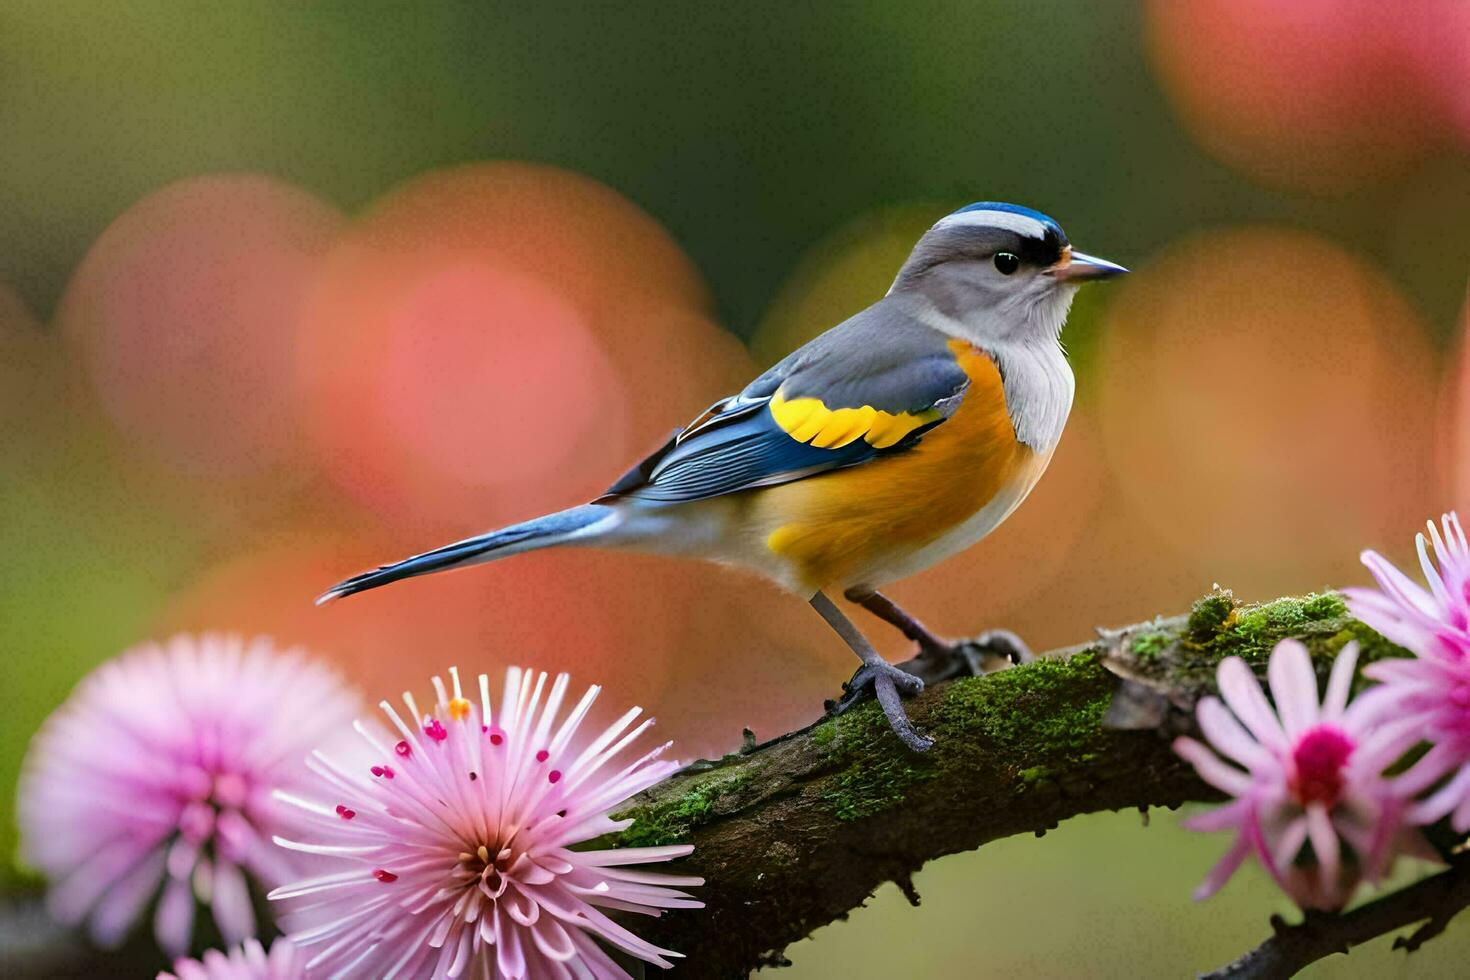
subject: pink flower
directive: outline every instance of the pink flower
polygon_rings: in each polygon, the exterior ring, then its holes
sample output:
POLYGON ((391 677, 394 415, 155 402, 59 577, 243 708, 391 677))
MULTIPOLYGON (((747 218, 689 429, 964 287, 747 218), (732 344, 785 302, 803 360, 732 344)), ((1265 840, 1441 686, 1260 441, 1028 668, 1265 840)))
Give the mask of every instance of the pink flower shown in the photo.
POLYGON ((1422 533, 1415 538, 1422 573, 1430 589, 1422 588, 1376 551, 1364 551, 1361 558, 1382 589, 1352 588, 1341 590, 1353 615, 1388 639, 1422 656, 1438 657, 1457 664, 1470 658, 1470 546, 1456 514, 1452 512, 1442 517, 1443 535, 1432 521, 1428 523, 1429 539, 1422 533), (1431 538, 1434 560, 1430 559, 1429 551, 1431 538))
POLYGON ((1454 773, 1448 781, 1411 809, 1410 816, 1415 823, 1430 824, 1449 814, 1453 828, 1458 832, 1470 831, 1470 663, 1431 657, 1383 659, 1364 668, 1365 675, 1381 683, 1363 697, 1391 702, 1391 712, 1431 747, 1420 760, 1395 781, 1407 793, 1416 794, 1430 787, 1447 774, 1454 773))
POLYGON ((281 938, 274 942, 268 954, 257 940, 251 939, 227 953, 209 949, 200 959, 181 959, 174 963, 173 972, 159 972, 156 980, 305 980, 304 961, 289 940, 281 938))
POLYGON ((1197 707, 1197 721, 1210 746, 1183 736, 1174 742, 1175 751, 1193 765, 1202 779, 1234 798, 1222 807, 1186 820, 1185 827, 1203 831, 1234 830, 1234 843, 1195 893, 1198 900, 1213 895, 1251 854, 1302 908, 1336 909, 1344 905, 1361 876, 1376 881, 1401 849, 1423 849, 1417 833, 1405 826, 1405 792, 1381 774, 1418 740, 1411 726, 1398 722, 1379 724, 1386 706, 1380 699, 1361 698, 1348 705, 1357 653, 1356 644, 1347 644, 1335 660, 1323 702, 1319 705, 1316 679, 1307 649, 1295 640, 1284 640, 1274 648, 1267 669, 1275 710, 1245 661, 1232 656, 1218 667, 1218 684, 1225 703, 1208 696, 1197 707), (1343 844, 1353 853, 1344 859, 1343 844))
POLYGON ((1364 552, 1363 559, 1383 590, 1344 589, 1352 614, 1388 638, 1414 652, 1415 658, 1383 660, 1365 667, 1364 674, 1382 683, 1371 695, 1392 702, 1392 710, 1432 745, 1424 757, 1399 779, 1404 788, 1418 794, 1449 774, 1449 780, 1411 810, 1412 820, 1429 824, 1449 814, 1455 831, 1470 831, 1470 545, 1455 513, 1443 516, 1443 533, 1430 521, 1428 528, 1436 561, 1430 562, 1425 534, 1415 537, 1421 568, 1430 590, 1426 591, 1373 551, 1364 552))
POLYGON ((411 695, 404 694, 408 722, 386 700, 381 706, 397 733, 357 725, 381 762, 349 769, 318 753, 312 764, 321 777, 315 802, 287 796, 312 819, 310 833, 282 845, 335 859, 334 872, 277 889, 270 898, 288 902, 287 926, 296 944, 315 951, 307 967, 322 974, 388 977, 625 977, 594 936, 642 960, 666 967, 674 953, 654 947, 603 914, 605 908, 658 916, 661 909, 703 907, 677 887, 702 884, 702 879, 650 873, 628 867, 686 856, 690 845, 581 851, 573 846, 629 826, 608 816, 619 804, 677 770, 677 763, 661 760, 668 743, 610 771, 606 767, 652 724, 651 718, 628 731, 641 709, 634 708, 583 746, 576 734, 600 690, 592 687, 558 725, 568 679, 511 668, 498 714, 492 714, 487 677, 480 675, 478 705, 463 697, 458 672, 452 669, 453 697, 437 676, 434 713, 422 715, 411 695))
POLYGON ((266 639, 179 635, 162 645, 147 643, 125 653, 89 674, 33 738, 17 793, 22 858, 51 879, 48 903, 53 915, 65 923, 88 922, 91 937, 104 947, 118 944, 155 900, 154 931, 162 950, 176 958, 188 950, 198 900, 206 903, 225 942, 236 945, 255 933, 249 878, 268 888, 302 874, 298 859, 270 843, 287 811, 272 798, 276 789, 300 787, 311 778, 304 764, 307 753, 326 734, 352 716, 359 702, 331 671, 296 652, 277 654, 266 639))

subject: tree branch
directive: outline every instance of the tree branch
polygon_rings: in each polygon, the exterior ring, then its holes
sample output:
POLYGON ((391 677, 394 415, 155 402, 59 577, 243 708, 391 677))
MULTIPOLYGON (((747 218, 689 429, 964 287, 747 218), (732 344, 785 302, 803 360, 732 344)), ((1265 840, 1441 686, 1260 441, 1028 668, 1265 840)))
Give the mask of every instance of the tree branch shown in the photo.
POLYGON ((1394 947, 1414 952, 1427 940, 1439 934, 1454 915, 1470 905, 1470 865, 1458 863, 1450 869, 1342 914, 1308 913, 1300 924, 1288 925, 1278 916, 1272 916, 1273 935, 1241 958, 1219 970, 1203 975, 1201 980, 1272 980, 1290 977, 1312 963, 1338 953, 1346 954, 1351 947, 1420 922, 1425 923, 1407 937, 1396 938, 1394 947))
POLYGON ((743 977, 758 966, 779 963, 785 947, 860 906, 884 881, 896 881, 915 902, 910 876, 927 861, 1018 833, 1042 833, 1076 814, 1218 799, 1169 748, 1170 735, 1189 727, 1196 697, 1213 687, 1214 667, 1224 655, 1239 654, 1262 669, 1271 646, 1285 635, 1305 640, 1325 671, 1333 653, 1351 638, 1363 642, 1365 660, 1401 652, 1351 618, 1334 594, 1238 608, 1227 592, 1202 598, 1190 615, 1105 632, 1088 644, 1047 654, 1033 663, 983 676, 934 681, 906 706, 917 727, 937 740, 933 749, 921 756, 903 747, 874 703, 718 760, 696 764, 642 795, 621 814, 638 820, 615 841, 622 846, 693 842, 696 850, 680 870, 705 875, 704 909, 637 923, 640 933, 661 945, 691 954, 687 971, 702 977, 743 977))

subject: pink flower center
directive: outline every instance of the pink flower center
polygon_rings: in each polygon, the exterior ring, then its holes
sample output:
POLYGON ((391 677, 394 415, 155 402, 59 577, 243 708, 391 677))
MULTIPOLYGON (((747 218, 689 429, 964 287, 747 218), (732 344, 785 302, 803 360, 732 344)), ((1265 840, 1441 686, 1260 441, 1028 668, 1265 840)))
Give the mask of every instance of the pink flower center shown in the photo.
POLYGON ((1305 804, 1316 802, 1334 805, 1340 797, 1345 782, 1343 770, 1355 747, 1351 739, 1338 728, 1328 725, 1319 725, 1310 729, 1299 738, 1293 750, 1295 776, 1291 788, 1298 802, 1305 804))
POLYGON ((460 876, 469 881, 475 881, 484 895, 493 902, 498 900, 515 882, 509 871, 516 862, 516 853, 512 847, 497 845, 493 848, 481 844, 474 853, 464 852, 459 855, 461 866, 460 876))
POLYGON ((221 831, 222 826, 243 824, 248 827, 253 816, 251 780, 242 774, 221 769, 216 766, 187 765, 182 771, 178 793, 181 806, 177 820, 177 829, 182 839, 200 849, 213 840, 216 851, 226 860, 237 861, 238 849, 221 831))

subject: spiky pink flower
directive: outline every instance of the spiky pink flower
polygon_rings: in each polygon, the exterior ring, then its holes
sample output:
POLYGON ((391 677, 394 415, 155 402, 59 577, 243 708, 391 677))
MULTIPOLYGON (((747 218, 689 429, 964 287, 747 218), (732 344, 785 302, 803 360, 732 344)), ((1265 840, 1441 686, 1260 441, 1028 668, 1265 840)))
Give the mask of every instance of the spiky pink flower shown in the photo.
POLYGON ((1454 511, 1442 517, 1443 532, 1431 521, 1427 523, 1428 539, 1422 532, 1416 536, 1417 553, 1428 590, 1416 583, 1376 551, 1365 550, 1361 557, 1381 589, 1351 588, 1341 590, 1353 615, 1390 640, 1424 657, 1435 657, 1459 664, 1470 658, 1470 544, 1454 511))
POLYGON ((578 731, 600 690, 591 687, 563 721, 558 722, 569 679, 511 668, 497 713, 492 713, 488 679, 480 674, 478 704, 463 697, 457 671, 451 669, 452 694, 436 676, 434 712, 422 714, 410 693, 403 696, 408 721, 386 701, 380 705, 396 732, 357 725, 380 761, 370 767, 346 767, 319 753, 311 762, 323 781, 311 799, 288 796, 311 820, 311 832, 283 846, 336 859, 335 872, 277 889, 270 897, 289 903, 284 920, 295 943, 313 953, 307 968, 333 976, 549 978, 627 976, 595 941, 600 939, 639 959, 665 967, 676 953, 648 944, 604 914, 605 908, 658 916, 662 909, 702 907, 679 887, 702 884, 702 879, 645 872, 628 867, 686 856, 689 845, 578 851, 574 846, 629 826, 609 815, 620 803, 677 770, 676 762, 661 760, 668 743, 610 771, 608 766, 653 723, 651 718, 628 730, 642 710, 634 707, 594 739, 578 739, 578 731))
POLYGON ((304 764, 309 751, 356 712, 359 702, 333 672, 298 651, 277 653, 265 639, 179 635, 162 644, 143 643, 88 674, 33 738, 17 792, 22 858, 49 878, 48 908, 63 923, 87 922, 92 939, 105 947, 119 943, 155 899, 154 930, 159 945, 172 958, 187 952, 198 902, 206 903, 225 942, 235 945, 255 934, 250 878, 265 889, 303 874, 299 859, 271 843, 293 814, 274 799, 276 789, 301 787, 311 778, 304 764))
POLYGON ((1381 683, 1365 695, 1391 702, 1389 710, 1423 740, 1430 743, 1429 751, 1396 781, 1406 792, 1420 793, 1448 775, 1450 779, 1413 807, 1409 815, 1416 823, 1429 824, 1449 814, 1453 828, 1462 833, 1470 830, 1470 663, 1456 663, 1438 656, 1384 659, 1364 667, 1364 674, 1381 683))
POLYGON ((257 940, 250 939, 226 953, 211 949, 198 959, 181 959, 175 962, 172 972, 164 971, 157 974, 157 980, 305 980, 304 960, 288 939, 280 938, 273 943, 268 954, 257 940))
POLYGON ((1448 775, 1450 779, 1412 809, 1411 816, 1418 822, 1431 823, 1449 814, 1455 831, 1470 831, 1470 545, 1455 513, 1442 517, 1443 533, 1431 522, 1427 525, 1435 559, 1431 562, 1425 534, 1415 536, 1420 563, 1429 591, 1419 586, 1374 551, 1364 552, 1363 559, 1382 589, 1344 589, 1353 615, 1416 655, 1412 658, 1382 660, 1366 667, 1364 674, 1382 683, 1372 694, 1392 702, 1394 713, 1410 724, 1432 748, 1402 778, 1403 786, 1418 793, 1448 775))
POLYGON ((1185 821, 1190 830, 1235 832, 1234 843, 1195 893, 1198 900, 1214 894, 1249 855, 1254 857, 1302 908, 1337 909, 1345 903, 1361 877, 1377 880, 1401 850, 1425 851, 1417 833, 1405 823, 1407 802, 1404 790, 1383 777, 1382 772, 1418 740, 1410 725, 1384 721, 1383 702, 1362 698, 1348 705, 1357 654, 1356 644, 1350 643, 1336 657, 1321 705, 1309 653, 1301 643, 1284 639, 1271 653, 1267 674, 1275 705, 1274 711, 1249 667, 1238 657, 1225 658, 1218 668, 1218 684, 1224 702, 1207 696, 1197 706, 1197 722, 1210 745, 1183 736, 1175 741, 1174 750, 1193 765, 1202 779, 1234 798, 1228 804, 1185 821))

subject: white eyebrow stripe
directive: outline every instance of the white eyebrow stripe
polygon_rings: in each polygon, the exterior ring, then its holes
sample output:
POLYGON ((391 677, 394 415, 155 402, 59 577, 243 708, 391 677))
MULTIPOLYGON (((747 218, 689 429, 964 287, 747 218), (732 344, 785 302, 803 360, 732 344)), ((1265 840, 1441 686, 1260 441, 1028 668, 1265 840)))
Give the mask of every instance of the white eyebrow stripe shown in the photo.
POLYGON ((1040 239, 1045 237, 1046 227, 1042 222, 1028 216, 1007 211, 993 210, 983 210, 950 214, 936 223, 935 228, 963 226, 977 226, 994 227, 1015 232, 1025 237, 1040 239))

